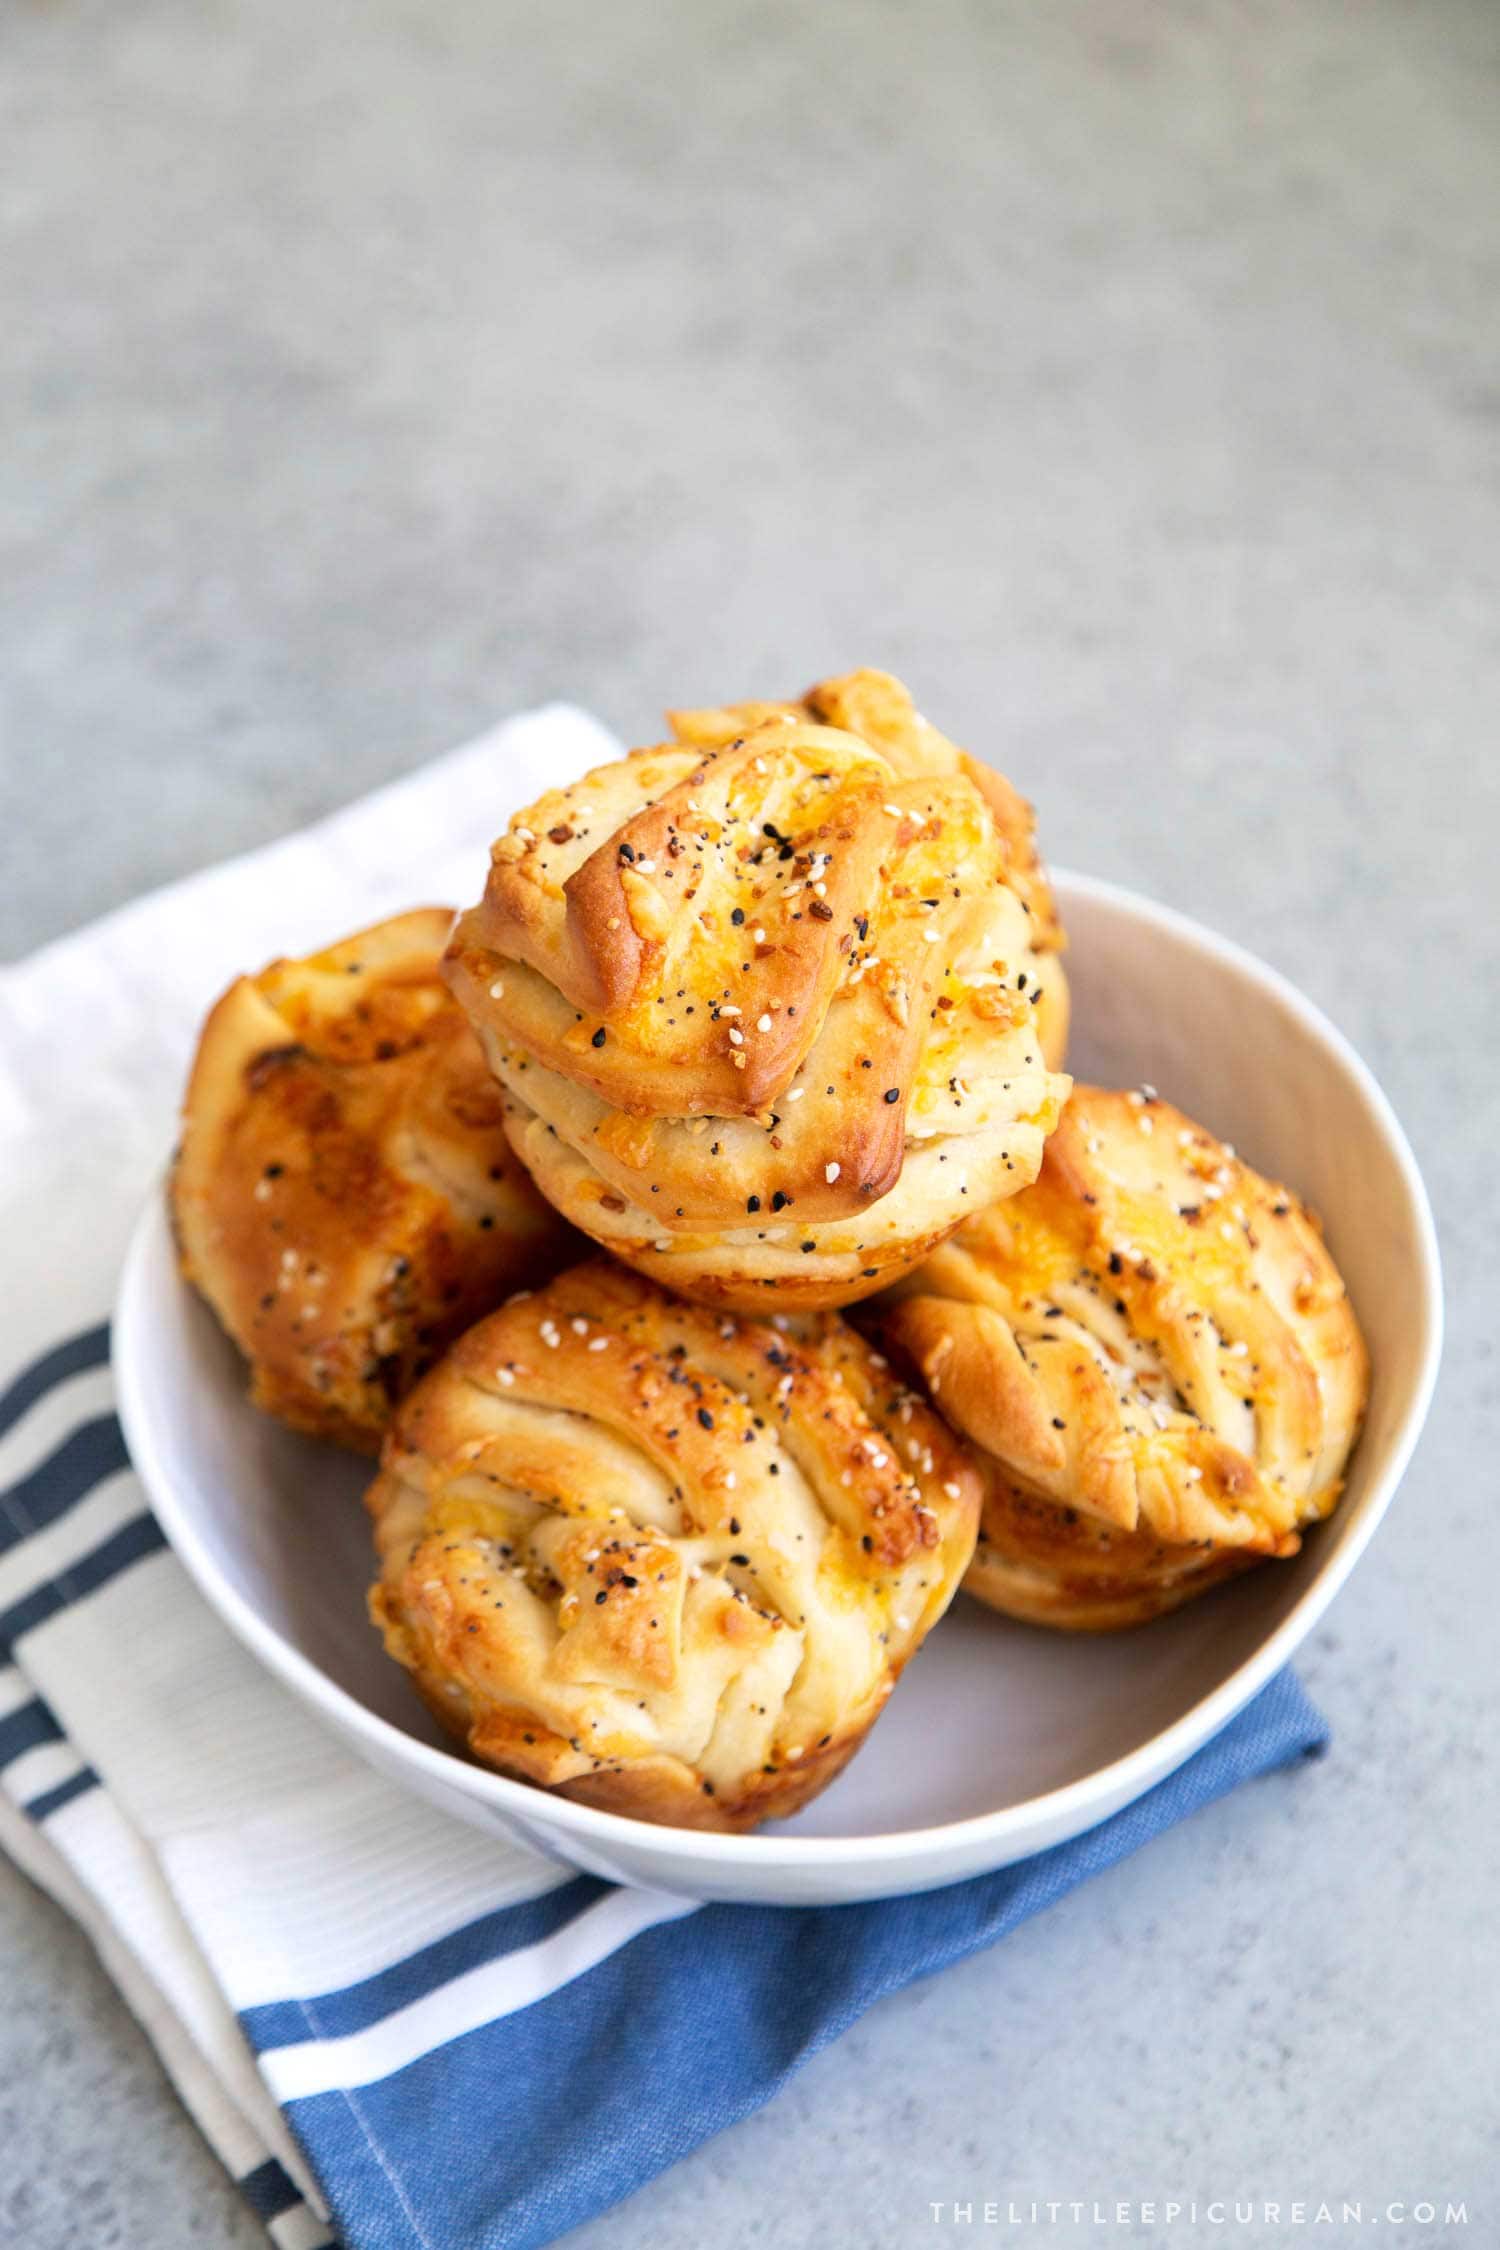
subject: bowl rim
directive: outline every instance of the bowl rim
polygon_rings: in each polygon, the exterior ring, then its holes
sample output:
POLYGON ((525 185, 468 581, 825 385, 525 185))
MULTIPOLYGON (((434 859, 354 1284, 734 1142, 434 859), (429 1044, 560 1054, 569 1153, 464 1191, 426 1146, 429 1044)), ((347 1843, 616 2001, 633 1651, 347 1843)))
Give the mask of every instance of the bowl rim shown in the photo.
POLYGON ((1080 1833, 1172 1772, 1224 1727, 1272 1677, 1322 1617, 1366 1548, 1404 1475, 1429 1410, 1441 1354, 1443 1319, 1440 1255, 1430 1204, 1416 1160, 1388 1098, 1350 1041, 1290 980, 1242 946, 1178 911, 1104 879, 1055 868, 1051 877, 1065 907, 1068 896, 1116 909, 1198 949, 1259 986, 1297 1021, 1334 1067, 1352 1080, 1393 1159, 1407 1197, 1419 1269, 1410 1307, 1421 1332, 1421 1357, 1402 1419, 1354 1526, 1279 1624, 1227 1677, 1166 1726, 1124 1755, 1050 1791, 952 1822, 862 1836, 794 1836, 714 1831, 643 1822, 534 1788, 413 1736, 371 1710, 283 1637, 219 1571, 195 1524, 192 1505, 165 1470, 144 1401, 139 1357, 146 1335, 146 1272, 167 1223, 161 1193, 154 1189, 134 1226, 122 1270, 111 1326, 111 1358, 127 1449, 173 1550, 204 1597, 249 1651, 338 1731, 366 1741, 384 1770, 407 1763, 435 1782, 475 1797, 529 1828, 540 1822, 561 1840, 648 1857, 656 1835, 664 1858, 716 1868, 766 1872, 857 1866, 867 1873, 919 1872, 924 1864, 992 1845, 999 1865, 1008 1848, 1035 1834, 1049 1842, 1080 1833))

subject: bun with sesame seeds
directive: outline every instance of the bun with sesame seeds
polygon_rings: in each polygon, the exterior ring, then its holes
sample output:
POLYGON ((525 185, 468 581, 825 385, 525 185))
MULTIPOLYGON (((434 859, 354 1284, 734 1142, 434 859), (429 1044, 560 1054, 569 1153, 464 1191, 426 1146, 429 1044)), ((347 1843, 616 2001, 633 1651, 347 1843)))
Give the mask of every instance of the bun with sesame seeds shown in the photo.
POLYGON ((304 960, 280 960, 229 987, 205 1022, 186 1094, 169 1200, 183 1269, 248 1359, 255 1403, 299 1430, 376 1453, 395 1402, 455 1335, 519 1284, 548 1277, 579 1243, 536 1190, 508 1145, 500 1098, 469 1025, 437 972, 452 913, 422 908, 377 925, 304 960))
MULTIPOLYGON (((820 682, 794 702, 754 702, 714 709, 676 710, 666 714, 677 740, 704 749, 722 747, 756 727, 815 723, 845 730, 879 751, 899 777, 961 773, 975 785, 988 804, 1005 851, 1007 879, 1031 915, 1031 942, 1036 953, 1057 955, 1066 941, 1046 872, 1036 845, 1034 810, 1003 774, 955 745, 918 712, 908 688, 891 674, 867 668, 820 682)), ((1059 963, 1050 962, 1046 993, 1038 1011, 1044 1050, 1053 1067, 1062 1068, 1068 1020, 1068 991, 1059 963)))
POLYGON ((369 1501, 381 1565, 371 1615, 431 1710, 481 1760, 512 1776, 611 1811, 678 1826, 741 1830, 796 1811, 835 1777, 869 1731, 904 1664, 946 1609, 973 1552, 981 1479, 956 1438, 843 1321, 827 1314, 784 1329, 694 1307, 603 1259, 578 1267, 471 1328, 399 1409, 369 1501))
POLYGON ((937 1407, 978 1449, 988 1485, 978 1546, 965 1588, 994 1607, 1038 1623, 1095 1631, 1138 1622, 1170 1609, 1259 1558, 1296 1553, 1302 1529, 1333 1510, 1366 1403, 1369 1365, 1359 1326, 1315 1219, 1290 1192, 1269 1182, 1152 1091, 1129 1093, 1076 1088, 1033 1187, 969 1222, 871 1313, 880 1334, 923 1374, 937 1407))
POLYGON ((445 970, 507 1092, 511 1140, 542 1189, 569 1219, 627 1263, 699 1300, 753 1310, 770 1290, 795 1309, 845 1305, 887 1283, 950 1232, 967 1213, 1029 1183, 1068 1087, 1049 1062, 1042 1030, 1057 957, 1037 944, 1037 918, 991 809, 965 771, 920 768, 856 734, 792 714, 722 743, 661 746, 599 769, 521 813, 494 847, 484 902, 458 921, 445 970))

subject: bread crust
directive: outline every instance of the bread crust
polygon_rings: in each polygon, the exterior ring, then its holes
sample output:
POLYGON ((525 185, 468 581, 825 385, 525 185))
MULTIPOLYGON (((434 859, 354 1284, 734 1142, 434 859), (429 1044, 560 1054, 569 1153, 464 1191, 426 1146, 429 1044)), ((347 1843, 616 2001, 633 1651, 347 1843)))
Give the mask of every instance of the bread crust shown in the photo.
POLYGON ((982 1528, 963 1589, 988 1606, 1029 1624, 1077 1632, 1108 1632, 1146 1623, 1251 1567, 1263 1557, 1248 1548, 1184 1545, 1162 1540, 1146 1529, 1123 1533, 1087 1513, 1030 1495, 988 1461, 982 1528))
POLYGON ((939 1409, 981 1449, 989 1484, 971 1591, 1011 1613, 1090 1630, 1156 1615, 1254 1558, 1295 1554, 1303 1529, 1335 1507, 1366 1403, 1369 1364, 1357 1321, 1315 1219, 1290 1191, 1261 1177, 1224 1145, 1153 1093, 1076 1088, 1031 1189, 971 1220, 874 1309, 880 1333, 920 1371, 939 1409))
POLYGON ((865 1737, 905 1663, 946 1608, 974 1550, 981 1478, 960 1443, 848 1325, 825 1314, 798 1331, 711 1314, 597 1260, 502 1308, 464 1335, 400 1408, 368 1499, 381 1563, 371 1614, 434 1713, 480 1759, 511 1775, 613 1811, 676 1825, 737 1830, 795 1811, 830 1780, 865 1737))
POLYGON ((452 912, 430 907, 387 920, 303 960, 280 960, 228 987, 205 1021, 186 1092, 169 1198, 182 1267, 248 1359, 254 1403, 301 1431, 376 1453, 396 1400, 460 1330, 522 1282, 545 1279, 578 1245, 509 1149, 502 1100, 465 1019, 437 973, 452 912))
POLYGON ((750 1307, 777 1280, 806 1304, 846 1304, 919 1256, 976 1205, 1029 1183, 1068 1089, 1041 1029, 1062 974, 1021 894, 1043 878, 1021 871, 952 745, 948 767, 899 761, 857 735, 793 714, 726 741, 644 750, 541 798, 495 844, 484 900, 458 921, 444 969, 510 1099, 511 1141, 551 1199, 597 1241, 683 1292, 750 1307))
MULTIPOLYGON (((1032 947, 1041 954, 1061 951, 1067 943, 1045 869, 1036 845, 1034 809, 1001 772, 955 745, 917 711, 908 688, 890 673, 867 668, 819 682, 797 699, 668 712, 675 739, 702 748, 717 747, 756 728, 778 724, 793 726, 810 721, 847 731, 879 751, 899 775, 961 773, 975 785, 988 804, 1007 852, 1007 879, 1021 897, 1033 921, 1032 947)), ((1057 1000, 1065 1003, 1066 981, 1054 971, 1051 985, 1057 1000)))

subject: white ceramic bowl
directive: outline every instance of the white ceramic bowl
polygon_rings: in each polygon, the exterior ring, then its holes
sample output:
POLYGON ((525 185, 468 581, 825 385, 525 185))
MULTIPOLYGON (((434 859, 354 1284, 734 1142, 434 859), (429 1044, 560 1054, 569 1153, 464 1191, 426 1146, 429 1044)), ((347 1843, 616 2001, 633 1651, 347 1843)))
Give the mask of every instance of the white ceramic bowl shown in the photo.
POLYGON ((555 1798, 474 1765, 447 1746, 365 1620, 371 1546, 359 1496, 367 1465, 289 1434, 247 1405, 239 1359, 177 1274, 160 1197, 144 1212, 124 1270, 113 1335, 120 1404, 130 1450, 171 1543, 207 1598, 244 1643, 359 1754, 439 1810, 605 1876, 701 1898, 793 1903, 852 1901, 926 1888, 1003 1865, 1088 1829, 1155 1784, 1212 1736, 1287 1661, 1344 1581, 1393 1495, 1426 1412, 1440 1350, 1441 1306, 1437 1251, 1427 1201, 1408 1146, 1380 1090, 1344 1039, 1277 974, 1197 925, 1104 883, 1068 876, 1057 883, 1071 942, 1075 1076, 1109 1084, 1151 1083, 1265 1170, 1295 1185, 1321 1213, 1371 1347, 1372 1405, 1341 1507, 1292 1562, 1257 1569, 1172 1616, 1118 1636, 1079 1639, 1012 1624, 961 1598, 909 1669, 865 1747, 834 1786, 792 1822, 744 1837, 654 1827, 555 1798))

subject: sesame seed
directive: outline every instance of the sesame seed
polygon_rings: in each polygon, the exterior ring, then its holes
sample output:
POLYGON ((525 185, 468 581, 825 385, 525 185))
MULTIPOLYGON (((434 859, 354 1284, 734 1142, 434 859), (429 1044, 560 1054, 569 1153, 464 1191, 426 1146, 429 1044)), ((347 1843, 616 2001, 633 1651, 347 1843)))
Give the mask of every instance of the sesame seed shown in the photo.
POLYGON ((841 1168, 838 1161, 830 1161, 825 1167, 825 1181, 831 1185, 840 1177, 841 1168))
POLYGON ((944 1482, 942 1488, 945 1495, 954 1500, 958 1500, 961 1496, 961 1488, 957 1482, 944 1482))
POLYGON ((581 1316, 574 1316, 570 1322, 571 1329, 576 1335, 587 1335, 588 1325, 587 1319, 581 1316))
POLYGON ((513 1385, 515 1378, 511 1368, 501 1367, 496 1370, 497 1380, 503 1385, 508 1387, 513 1385))
POLYGON ((744 1034, 735 1026, 730 1026, 729 1036, 731 1044, 736 1047, 744 1046, 744 1034))
POLYGON ((496 999, 503 997, 504 989, 504 984, 502 979, 497 978, 488 986, 489 996, 496 999))
POLYGON ((589 1351, 595 1353, 606 1350, 609 1346, 610 1339, 606 1336, 599 1336, 590 1340, 588 1347, 589 1351))
POLYGON ((763 1013, 757 1020, 757 1028, 761 1033, 769 1032, 772 1027, 772 1019, 769 1013, 763 1013))

